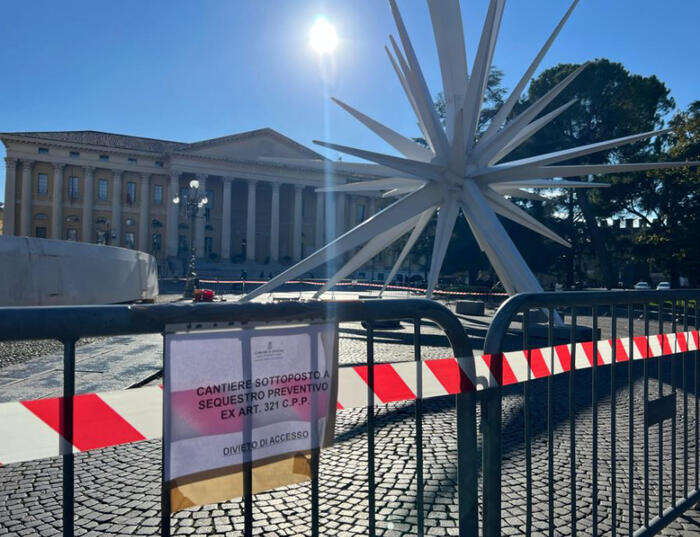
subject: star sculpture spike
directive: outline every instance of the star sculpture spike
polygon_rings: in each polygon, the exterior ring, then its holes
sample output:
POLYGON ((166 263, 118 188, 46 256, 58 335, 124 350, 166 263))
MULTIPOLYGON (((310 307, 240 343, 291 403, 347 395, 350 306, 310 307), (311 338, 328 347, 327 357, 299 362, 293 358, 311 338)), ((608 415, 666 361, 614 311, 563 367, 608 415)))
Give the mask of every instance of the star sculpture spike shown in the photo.
POLYGON ((437 47, 446 105, 445 129, 439 119, 419 62, 395 0, 388 0, 398 32, 398 42, 391 36, 386 52, 427 143, 427 147, 420 145, 341 101, 334 99, 336 103, 398 151, 402 156, 388 155, 321 141, 315 143, 364 159, 374 164, 308 162, 310 168, 329 168, 373 175, 377 179, 317 189, 321 191, 383 191, 385 196, 399 198, 393 203, 241 299, 247 301, 356 248, 361 247, 319 292, 317 296, 408 233, 409 237, 382 290, 386 288, 436 211, 438 216, 427 289, 428 298, 433 294, 455 223, 461 212, 508 293, 539 292, 542 288, 497 217, 501 215, 568 247, 567 242, 505 197, 538 199, 538 195, 525 189, 603 187, 607 184, 566 180, 560 178, 700 165, 696 162, 560 165, 564 161, 657 136, 667 130, 647 132, 513 161, 502 162, 509 154, 572 105, 572 101, 542 116, 542 112, 588 65, 583 64, 528 108, 508 120, 514 106, 545 55, 571 15, 579 0, 573 1, 520 80, 481 136, 477 138, 477 127, 506 0, 490 0, 472 69, 468 69, 459 0, 427 0, 437 47))

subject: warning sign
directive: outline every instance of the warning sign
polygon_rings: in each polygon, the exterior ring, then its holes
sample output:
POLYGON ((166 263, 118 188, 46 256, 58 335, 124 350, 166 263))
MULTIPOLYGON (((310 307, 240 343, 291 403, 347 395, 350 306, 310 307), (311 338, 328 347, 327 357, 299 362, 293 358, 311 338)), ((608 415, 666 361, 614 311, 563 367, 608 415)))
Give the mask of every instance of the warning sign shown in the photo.
POLYGON ((311 324, 302 326, 171 333, 165 336, 164 411, 165 478, 171 491, 171 510, 233 498, 242 494, 242 464, 253 463, 253 490, 259 491, 309 479, 309 451, 329 444, 333 438, 337 392, 337 330, 334 324, 311 324))

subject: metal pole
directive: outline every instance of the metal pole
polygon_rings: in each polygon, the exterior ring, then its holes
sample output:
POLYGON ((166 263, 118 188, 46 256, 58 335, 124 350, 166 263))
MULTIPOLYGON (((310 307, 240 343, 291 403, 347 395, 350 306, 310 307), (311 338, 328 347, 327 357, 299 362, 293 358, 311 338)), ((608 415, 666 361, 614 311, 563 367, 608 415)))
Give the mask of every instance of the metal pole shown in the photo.
POLYGON ((191 200, 188 195, 188 199, 186 205, 186 209, 190 218, 190 228, 189 232, 190 238, 190 254, 188 262, 188 272, 185 287, 183 294, 183 298, 193 298, 195 285, 194 280, 196 276, 195 269, 196 271, 196 253, 194 241, 195 238, 194 229, 196 217, 196 209, 190 206, 191 200))
POLYGON ((73 453, 74 411, 73 403, 75 391, 75 338, 63 339, 64 353, 63 398, 62 397, 60 411, 61 425, 60 429, 63 433, 66 443, 62 466, 63 480, 62 500, 63 504, 63 537, 72 537, 74 533, 74 457, 73 453))
MULTIPOLYGON (((502 401, 501 388, 497 387, 485 391, 481 401, 481 426, 483 438, 482 466, 483 470, 483 537, 501 537, 501 455, 502 451, 501 424, 502 401)), ((502 354, 491 357, 494 362, 494 376, 499 385, 502 379, 502 354)))
POLYGON ((166 334, 163 332, 163 378, 164 382, 163 389, 163 414, 161 450, 161 537, 170 537, 171 533, 171 508, 170 485, 168 478, 167 466, 168 462, 169 438, 170 400, 168 395, 170 392, 170 384, 169 365, 166 360, 166 334))

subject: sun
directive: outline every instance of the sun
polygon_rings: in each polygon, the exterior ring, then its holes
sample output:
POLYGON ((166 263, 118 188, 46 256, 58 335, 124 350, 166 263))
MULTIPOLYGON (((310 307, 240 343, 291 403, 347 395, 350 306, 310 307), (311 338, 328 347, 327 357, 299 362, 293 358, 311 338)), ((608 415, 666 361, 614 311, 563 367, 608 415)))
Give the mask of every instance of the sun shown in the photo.
POLYGON ((323 16, 318 16, 311 28, 309 36, 309 43, 312 49, 313 49, 320 54, 331 54, 336 48, 338 43, 338 39, 336 31, 333 25, 323 16))

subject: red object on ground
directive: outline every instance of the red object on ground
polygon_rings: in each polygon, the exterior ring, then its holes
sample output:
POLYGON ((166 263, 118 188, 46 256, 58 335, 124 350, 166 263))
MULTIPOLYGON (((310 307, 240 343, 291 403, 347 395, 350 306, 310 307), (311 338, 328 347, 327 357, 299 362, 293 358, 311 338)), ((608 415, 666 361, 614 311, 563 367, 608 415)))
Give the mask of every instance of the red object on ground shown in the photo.
POLYGON ((194 294, 194 298, 193 298, 195 302, 213 302, 215 294, 213 290, 209 289, 195 289, 194 294))

